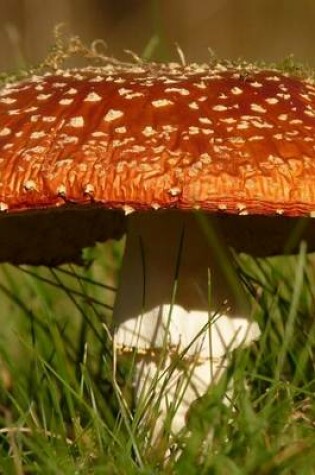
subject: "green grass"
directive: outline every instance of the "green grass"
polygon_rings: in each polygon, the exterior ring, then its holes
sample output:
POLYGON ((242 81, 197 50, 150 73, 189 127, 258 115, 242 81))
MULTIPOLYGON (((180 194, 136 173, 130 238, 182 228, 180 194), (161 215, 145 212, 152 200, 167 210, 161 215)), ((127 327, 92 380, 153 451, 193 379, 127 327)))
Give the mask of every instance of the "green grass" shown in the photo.
POLYGON ((59 269, 14 268, 7 265, 1 266, 0 293, 1 302, 0 373, 0 472, 7 474, 87 474, 91 473, 126 474, 190 473, 203 474, 315 474, 314 359, 315 331, 314 308, 315 268, 302 244, 299 256, 265 260, 260 260, 242 256, 238 259, 240 275, 253 295, 254 314, 262 329, 262 338, 250 348, 233 352, 226 376, 190 409, 186 427, 173 442, 170 452, 168 432, 152 446, 147 439, 148 429, 139 420, 143 408, 133 411, 129 367, 120 368, 115 372, 109 331, 118 263, 121 255, 121 247, 109 244, 91 251, 89 257, 96 259, 86 270, 70 266, 59 269), (232 403, 228 406, 222 402, 227 386, 233 382, 232 403))

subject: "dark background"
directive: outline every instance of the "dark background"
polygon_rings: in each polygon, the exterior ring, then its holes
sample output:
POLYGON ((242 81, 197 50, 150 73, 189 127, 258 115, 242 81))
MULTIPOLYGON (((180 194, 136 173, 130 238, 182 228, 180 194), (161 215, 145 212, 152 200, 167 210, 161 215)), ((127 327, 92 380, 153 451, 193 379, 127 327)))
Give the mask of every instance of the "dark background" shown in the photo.
POLYGON ((249 60, 262 59, 269 61, 278 61, 293 53, 299 61, 315 65, 315 0, 310 0, 0 0, 0 70, 12 69, 36 62, 45 56, 53 38, 52 31, 55 24, 62 22, 66 24, 69 32, 80 35, 84 41, 89 42, 96 38, 102 38, 108 43, 108 53, 122 57, 122 49, 131 49, 141 55, 147 46, 154 46, 153 59, 176 59, 175 42, 179 43, 188 60, 201 61, 207 59, 209 46, 220 57, 235 58, 242 57, 249 60))

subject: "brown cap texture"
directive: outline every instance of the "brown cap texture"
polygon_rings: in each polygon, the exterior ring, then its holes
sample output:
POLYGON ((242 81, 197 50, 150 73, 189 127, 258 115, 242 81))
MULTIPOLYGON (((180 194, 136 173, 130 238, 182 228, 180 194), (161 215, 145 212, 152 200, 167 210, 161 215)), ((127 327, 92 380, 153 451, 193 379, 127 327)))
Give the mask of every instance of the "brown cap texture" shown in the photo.
POLYGON ((0 90, 0 209, 8 216, 14 211, 66 208, 72 205, 122 210, 126 213, 136 210, 179 209, 199 209, 221 214, 311 216, 315 213, 315 87, 310 79, 301 79, 273 69, 264 70, 254 66, 202 65, 157 64, 156 63, 52 71, 7 85, 0 90))

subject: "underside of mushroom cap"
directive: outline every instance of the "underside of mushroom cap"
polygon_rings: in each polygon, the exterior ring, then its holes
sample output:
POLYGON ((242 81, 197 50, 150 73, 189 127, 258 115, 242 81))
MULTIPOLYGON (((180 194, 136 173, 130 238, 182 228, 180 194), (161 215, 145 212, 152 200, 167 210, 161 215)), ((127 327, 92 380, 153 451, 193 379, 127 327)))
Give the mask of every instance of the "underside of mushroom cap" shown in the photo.
MULTIPOLYGON (((60 209, 70 214, 74 205, 95 211, 95 204, 107 210, 136 211, 167 209, 200 210, 218 215, 313 216, 315 208, 315 87, 311 79, 301 79, 273 69, 264 69, 251 65, 208 64, 192 65, 144 63, 131 65, 110 65, 103 67, 53 71, 5 86, 0 92, 0 209, 8 216, 18 211, 25 215, 31 211, 60 209)), ((120 236, 125 230, 120 212, 108 211, 106 231, 91 232, 88 239, 82 241, 81 247, 94 241, 120 236)), ((271 251, 265 250, 262 255, 281 252, 281 246, 274 245, 271 251)), ((46 212, 36 214, 36 225, 45 216, 46 212)), ((0 228, 11 221, 0 217, 0 228)), ((61 220, 62 211, 55 214, 61 220)), ((289 228, 295 224, 284 224, 289 228)), ((60 261, 67 260, 66 254, 60 261)))
MULTIPOLYGON (((110 239, 120 239, 126 231, 127 217, 119 210, 107 210, 102 206, 66 206, 58 208, 28 212, 6 213, 0 214, 0 262, 10 262, 17 265, 21 264, 44 265, 53 266, 68 262, 82 263, 82 249, 110 239)), ((253 216, 214 215, 206 214, 206 218, 210 220, 210 224, 223 242, 237 251, 247 253, 259 257, 271 256, 288 252, 292 254, 298 252, 301 238, 307 242, 309 253, 315 249, 315 228, 311 218, 306 218, 303 222, 300 218, 253 216)), ((182 211, 171 210, 169 211, 150 211, 159 221, 165 213, 178 213, 182 211)))
POLYGON ((4 213, 0 214, 0 262, 9 262, 17 265, 24 264, 54 266, 65 263, 72 263, 83 264, 82 249, 93 246, 98 242, 103 242, 109 239, 120 239, 125 232, 126 221, 123 212, 118 211, 110 212, 101 207, 93 205, 85 206, 77 206, 73 205, 50 209, 34 210, 28 212, 4 213))

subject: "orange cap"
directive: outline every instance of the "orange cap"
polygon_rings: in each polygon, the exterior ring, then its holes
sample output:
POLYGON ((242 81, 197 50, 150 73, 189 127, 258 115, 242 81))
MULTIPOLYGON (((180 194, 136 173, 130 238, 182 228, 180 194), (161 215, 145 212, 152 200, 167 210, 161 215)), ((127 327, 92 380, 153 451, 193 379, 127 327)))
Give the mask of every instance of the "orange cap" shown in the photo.
POLYGON ((277 71, 248 67, 244 69, 223 66, 191 65, 185 67, 175 64, 145 64, 140 66, 93 68, 53 72, 4 87, 0 93, 0 195, 1 209, 13 210, 57 206, 66 203, 99 203, 110 208, 143 209, 154 208, 197 208, 225 213, 307 215, 315 211, 315 86, 309 81, 291 77, 277 71))
POLYGON ((249 214, 297 216, 314 214, 315 208, 315 86, 311 80, 298 78, 276 70, 264 70, 254 66, 212 65, 144 64, 135 65, 111 65, 104 67, 53 71, 5 86, 0 92, 0 209, 7 212, 62 207, 72 204, 89 206, 93 204, 108 209, 120 209, 126 211, 156 209, 197 209, 224 214, 249 214))

